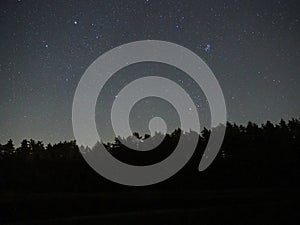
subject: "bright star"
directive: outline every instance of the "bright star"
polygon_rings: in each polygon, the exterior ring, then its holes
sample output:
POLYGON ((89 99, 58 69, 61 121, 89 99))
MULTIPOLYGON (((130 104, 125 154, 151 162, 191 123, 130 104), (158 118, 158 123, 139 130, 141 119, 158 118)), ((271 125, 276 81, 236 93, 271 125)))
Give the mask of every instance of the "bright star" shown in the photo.
POLYGON ((206 44, 206 47, 203 49, 207 52, 209 52, 211 48, 211 45, 210 44, 206 44))

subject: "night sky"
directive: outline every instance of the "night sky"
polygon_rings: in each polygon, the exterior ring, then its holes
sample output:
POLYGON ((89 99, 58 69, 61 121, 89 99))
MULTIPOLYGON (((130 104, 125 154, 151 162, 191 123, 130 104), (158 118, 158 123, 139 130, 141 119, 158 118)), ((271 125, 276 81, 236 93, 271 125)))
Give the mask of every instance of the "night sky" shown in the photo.
MULTIPOLYGON (((89 65, 103 53, 115 47, 129 42, 148 39, 162 40, 177 43, 195 52, 208 64, 218 80, 225 96, 229 121, 243 124, 250 120, 260 124, 269 120, 277 123, 281 118, 288 119, 300 116, 300 60, 300 5, 298 1, 257 1, 156 1, 152 0, 140 1, 133 0, 129 1, 31 1, 27 0, 11 1, 2 0, 0 4, 0 79, 0 143, 4 143, 11 138, 18 145, 21 139, 28 138, 42 140, 46 143, 74 139, 72 129, 72 101, 79 80, 89 65)), ((99 127, 108 122, 102 119, 110 111, 106 106, 116 97, 121 87, 132 80, 144 75, 162 74, 188 89, 197 107, 201 118, 205 121, 209 120, 207 104, 203 94, 184 73, 169 66, 152 63, 141 63, 125 68, 117 73, 106 85, 98 100, 96 111, 96 120, 99 127), (121 78, 117 75, 123 74, 121 78)), ((171 116, 170 130, 177 126, 176 114, 168 103, 155 99, 147 99, 135 107, 143 110, 132 109, 132 115, 136 130, 142 129, 143 120, 139 115, 151 118, 158 108, 162 116, 171 116)))

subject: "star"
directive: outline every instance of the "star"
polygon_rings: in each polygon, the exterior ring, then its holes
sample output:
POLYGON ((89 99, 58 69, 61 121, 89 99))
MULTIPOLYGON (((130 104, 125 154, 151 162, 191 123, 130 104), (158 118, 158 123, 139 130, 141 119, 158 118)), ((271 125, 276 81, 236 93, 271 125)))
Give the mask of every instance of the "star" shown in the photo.
POLYGON ((74 21, 74 23, 76 26, 78 22, 76 21, 74 21))
POLYGON ((210 44, 206 44, 206 47, 204 48, 205 52, 209 52, 211 48, 211 45, 210 44))

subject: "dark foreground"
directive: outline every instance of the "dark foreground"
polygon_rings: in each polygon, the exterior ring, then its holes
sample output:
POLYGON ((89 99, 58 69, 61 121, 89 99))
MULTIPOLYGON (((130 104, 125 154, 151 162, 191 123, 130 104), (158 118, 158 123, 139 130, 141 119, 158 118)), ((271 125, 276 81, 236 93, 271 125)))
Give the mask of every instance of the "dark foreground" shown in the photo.
POLYGON ((261 126, 249 122, 247 126, 240 126, 228 123, 226 127, 226 135, 219 153, 212 164, 203 172, 197 171, 211 132, 205 128, 200 135, 194 132, 184 133, 179 129, 166 136, 163 142, 155 149, 148 152, 133 151, 122 145, 118 139, 113 143, 107 144, 107 150, 117 159, 126 163, 141 166, 153 164, 162 160, 172 153, 181 135, 188 140, 195 135, 199 135, 199 142, 191 159, 177 174, 162 182, 154 185, 143 187, 123 186, 106 180, 90 168, 83 158, 75 141, 65 142, 45 146, 41 141, 23 140, 20 147, 15 148, 12 139, 0 147, 0 224, 114 224, 165 225, 194 224, 243 225, 251 224, 274 225, 279 224, 288 225, 300 225, 300 206, 299 201, 300 179, 300 120, 293 119, 287 122, 282 120, 279 124, 273 124, 269 121, 261 126))
POLYGON ((0 202, 0 208, 1 224, 96 224, 150 224, 154 225, 167 224, 173 225, 180 224, 203 224, 207 225, 214 224, 285 224, 300 224, 300 210, 298 190, 287 190, 254 189, 250 190, 212 191, 188 191, 184 192, 152 191, 140 191, 117 193, 87 194, 19 194, 8 194, 2 195, 0 202))

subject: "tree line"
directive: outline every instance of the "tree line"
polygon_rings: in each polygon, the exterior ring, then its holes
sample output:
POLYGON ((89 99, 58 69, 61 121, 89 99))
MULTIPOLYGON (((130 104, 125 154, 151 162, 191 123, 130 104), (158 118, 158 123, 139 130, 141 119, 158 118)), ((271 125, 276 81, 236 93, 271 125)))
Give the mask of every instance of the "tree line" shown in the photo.
MULTIPOLYGON (((277 125, 268 121, 260 126, 250 121, 246 126, 228 122, 226 125, 226 132, 223 144, 220 153, 224 158, 240 157, 237 155, 244 154, 250 157, 256 152, 262 157, 266 157, 271 158, 277 156, 283 157, 285 156, 294 159, 295 154, 299 154, 300 148, 300 123, 299 119, 292 119, 287 122, 282 119, 277 125), (252 153, 247 152, 252 148, 252 153)), ((0 160, 11 159, 38 160, 55 159, 76 159, 80 158, 80 146, 77 145, 75 140, 61 142, 53 144, 49 143, 46 145, 41 141, 29 140, 25 139, 21 141, 20 147, 15 148, 14 141, 10 139, 4 144, 0 144, 0 160)), ((141 140, 140 144, 143 144, 143 140, 160 139, 164 141, 156 148, 169 152, 165 156, 171 153, 176 145, 181 134, 186 138, 193 135, 199 135, 199 140, 197 148, 199 150, 204 148, 209 138, 211 131, 205 128, 198 134, 192 131, 188 132, 184 132, 179 128, 170 134, 166 134, 156 133, 152 138, 148 133, 142 136, 138 133, 134 131, 133 135, 126 138, 117 137, 113 142, 103 143, 107 149, 113 154, 121 154, 117 157, 122 157, 121 151, 125 154, 130 154, 130 148, 125 146, 136 145, 135 138, 141 140)), ((163 151, 161 150, 159 154, 164 155, 163 151)), ((141 154, 144 152, 135 152, 141 154)))
MULTIPOLYGON (((211 132, 205 127, 200 134, 192 131, 186 133, 177 128, 173 133, 164 135, 162 143, 151 151, 134 151, 125 146, 130 142, 135 142, 133 136, 145 142, 163 135, 158 133, 153 136, 134 133, 132 137, 124 138, 116 138, 113 142, 104 144, 109 152, 115 157, 124 162, 135 165, 148 165, 162 160, 171 154, 178 142, 180 136, 188 140, 195 135, 199 135, 198 145, 191 159, 183 169, 170 179, 157 186, 161 187, 173 183, 177 184, 177 187, 183 186, 207 188, 217 187, 252 186, 289 186, 296 187, 300 186, 298 180, 300 173, 300 119, 292 119, 288 121, 281 120, 277 125, 269 121, 261 125, 251 122, 246 125, 238 125, 234 123, 227 122, 225 137, 221 148, 215 160, 206 171, 199 173, 197 169, 211 132)), ((103 179, 91 169, 83 159, 81 153, 83 146, 78 146, 75 141, 66 141, 53 144, 45 144, 41 141, 29 140, 24 139, 19 147, 15 147, 12 140, 0 145, 0 189, 18 189, 55 190, 97 190, 107 187, 111 190, 113 184, 103 179)))

